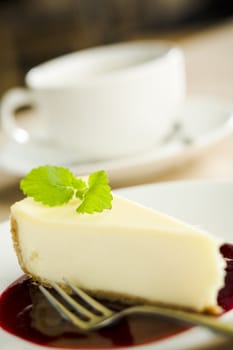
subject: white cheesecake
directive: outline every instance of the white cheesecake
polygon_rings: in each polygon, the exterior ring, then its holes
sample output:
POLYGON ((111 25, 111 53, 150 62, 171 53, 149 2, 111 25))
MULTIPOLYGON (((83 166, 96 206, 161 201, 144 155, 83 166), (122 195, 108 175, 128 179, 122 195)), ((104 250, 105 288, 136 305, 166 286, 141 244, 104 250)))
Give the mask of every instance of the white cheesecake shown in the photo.
POLYGON ((156 303, 204 312, 218 312, 217 296, 219 291, 224 284, 225 270, 225 262, 219 251, 221 242, 210 234, 173 218, 120 197, 114 195, 111 210, 106 210, 101 213, 80 215, 75 212, 79 199, 72 200, 69 204, 57 207, 48 207, 37 202, 30 198, 26 198, 14 204, 11 209, 12 235, 19 262, 24 272, 34 279, 46 284, 52 281, 62 283, 63 277, 94 294, 112 299, 117 299, 133 303, 144 302, 152 304, 156 303))

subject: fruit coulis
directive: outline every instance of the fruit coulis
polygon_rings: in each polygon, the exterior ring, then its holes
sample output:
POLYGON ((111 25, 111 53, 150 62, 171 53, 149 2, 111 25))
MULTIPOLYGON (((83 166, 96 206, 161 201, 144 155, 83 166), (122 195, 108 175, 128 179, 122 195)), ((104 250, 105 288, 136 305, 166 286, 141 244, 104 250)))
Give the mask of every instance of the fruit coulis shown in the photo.
MULTIPOLYGON (((82 332, 60 317, 59 313, 51 306, 39 290, 37 285, 33 283, 31 279, 24 275, 9 286, 3 293, 0 298, 0 326, 8 332, 19 337, 34 343, 51 347, 75 349, 96 348, 106 348, 127 347, 159 341, 174 335, 184 332, 190 328, 180 322, 160 317, 144 315, 133 315, 125 317, 118 324, 97 331, 87 332, 82 332)), ((221 247, 221 253, 226 259, 227 264, 226 271, 225 287, 219 291, 218 303, 225 310, 233 309, 233 245, 226 244, 221 247)), ((108 307, 118 311, 126 306, 101 300, 108 307)))
MULTIPOLYGON (((187 325, 180 324, 174 321, 158 317, 144 316, 140 315, 128 316, 123 319, 116 325, 96 331, 88 332, 82 332, 61 318, 59 314, 47 301, 41 293, 36 285, 27 277, 23 276, 8 287, 1 297, 0 302, 0 325, 9 332, 22 338, 38 344, 54 347, 73 348, 111 348, 137 345, 163 339, 164 338, 184 331, 188 329, 187 325)), ((104 302, 106 306, 116 310, 123 308, 120 304, 104 302)))

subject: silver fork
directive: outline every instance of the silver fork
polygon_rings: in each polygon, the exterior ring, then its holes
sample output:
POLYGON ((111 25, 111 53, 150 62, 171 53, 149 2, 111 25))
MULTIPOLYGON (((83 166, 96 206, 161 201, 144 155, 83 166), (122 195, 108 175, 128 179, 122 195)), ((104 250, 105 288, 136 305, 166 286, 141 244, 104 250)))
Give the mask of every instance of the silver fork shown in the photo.
POLYGON ((64 279, 64 281, 68 287, 72 290, 73 295, 76 295, 83 300, 87 307, 73 299, 71 295, 70 295, 56 283, 51 283, 52 286, 61 297, 64 303, 60 301, 47 289, 41 285, 39 285, 39 289, 51 304, 59 312, 62 317, 84 331, 90 331, 99 329, 111 325, 127 315, 134 314, 148 314, 157 315, 181 321, 191 325, 198 325, 225 336, 233 337, 233 324, 227 323, 216 317, 192 312, 157 306, 141 305, 128 307, 120 311, 113 311, 94 299, 92 297, 82 290, 68 281, 64 279))

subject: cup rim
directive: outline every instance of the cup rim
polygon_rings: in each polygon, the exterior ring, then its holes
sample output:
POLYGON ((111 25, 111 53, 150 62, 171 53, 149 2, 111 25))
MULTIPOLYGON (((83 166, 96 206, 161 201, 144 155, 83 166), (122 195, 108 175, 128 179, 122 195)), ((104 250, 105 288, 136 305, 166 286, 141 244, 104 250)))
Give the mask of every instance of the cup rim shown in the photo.
POLYGON ((142 74, 146 70, 160 64, 173 54, 182 53, 179 47, 168 41, 152 40, 137 40, 135 41, 123 42, 93 47, 59 56, 44 62, 30 69, 27 73, 25 77, 26 84, 29 88, 40 89, 73 89, 77 87, 94 87, 98 84, 118 80, 127 79, 138 74, 142 74), (92 79, 80 79, 80 81, 75 83, 55 84, 46 82, 46 79, 51 71, 55 72, 59 69, 67 67, 67 65, 74 64, 85 65, 85 60, 89 60, 89 64, 93 64, 97 59, 108 59, 108 56, 112 54, 118 55, 117 58, 122 57, 122 54, 127 53, 132 59, 135 52, 138 53, 144 49, 144 54, 151 55, 146 60, 144 55, 139 63, 134 64, 130 64, 124 68, 114 70, 114 69, 106 74, 102 74, 92 79), (131 56, 129 54, 129 49, 134 52, 130 52, 131 56))

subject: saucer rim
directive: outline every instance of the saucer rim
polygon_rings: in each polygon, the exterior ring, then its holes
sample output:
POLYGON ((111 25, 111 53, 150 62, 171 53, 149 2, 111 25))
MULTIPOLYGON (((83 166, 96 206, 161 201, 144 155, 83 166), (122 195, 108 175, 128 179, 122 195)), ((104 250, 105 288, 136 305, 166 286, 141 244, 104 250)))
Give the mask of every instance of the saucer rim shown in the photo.
MULTIPOLYGON (((150 165, 154 175, 155 176, 174 166, 174 160, 181 162, 190 159, 206 149, 225 139, 229 135, 233 134, 233 104, 228 101, 206 96, 195 96, 189 95, 186 100, 186 104, 191 103, 198 103, 202 102, 214 105, 218 105, 222 108, 223 112, 226 116, 220 127, 214 129, 196 138, 191 145, 178 144, 166 153, 166 151, 175 139, 170 140, 163 145, 157 146, 144 152, 137 153, 137 154, 114 159, 88 162, 83 162, 79 164, 75 161, 68 162, 64 161, 61 165, 66 166, 79 175, 83 175, 99 169, 104 169, 108 172, 112 182, 120 182, 121 178, 126 175, 121 172, 128 172, 127 177, 135 178, 132 173, 136 168, 140 167, 141 176, 145 177, 146 173, 145 169, 142 169, 143 166, 150 165)), ((23 166, 14 166, 13 154, 4 154, 9 146, 18 145, 13 141, 8 141, 3 145, 3 149, 0 153, 0 171, 13 177, 17 177, 24 176, 33 166, 29 166, 30 160, 23 166)), ((183 114, 181 121, 186 117, 183 114)))

